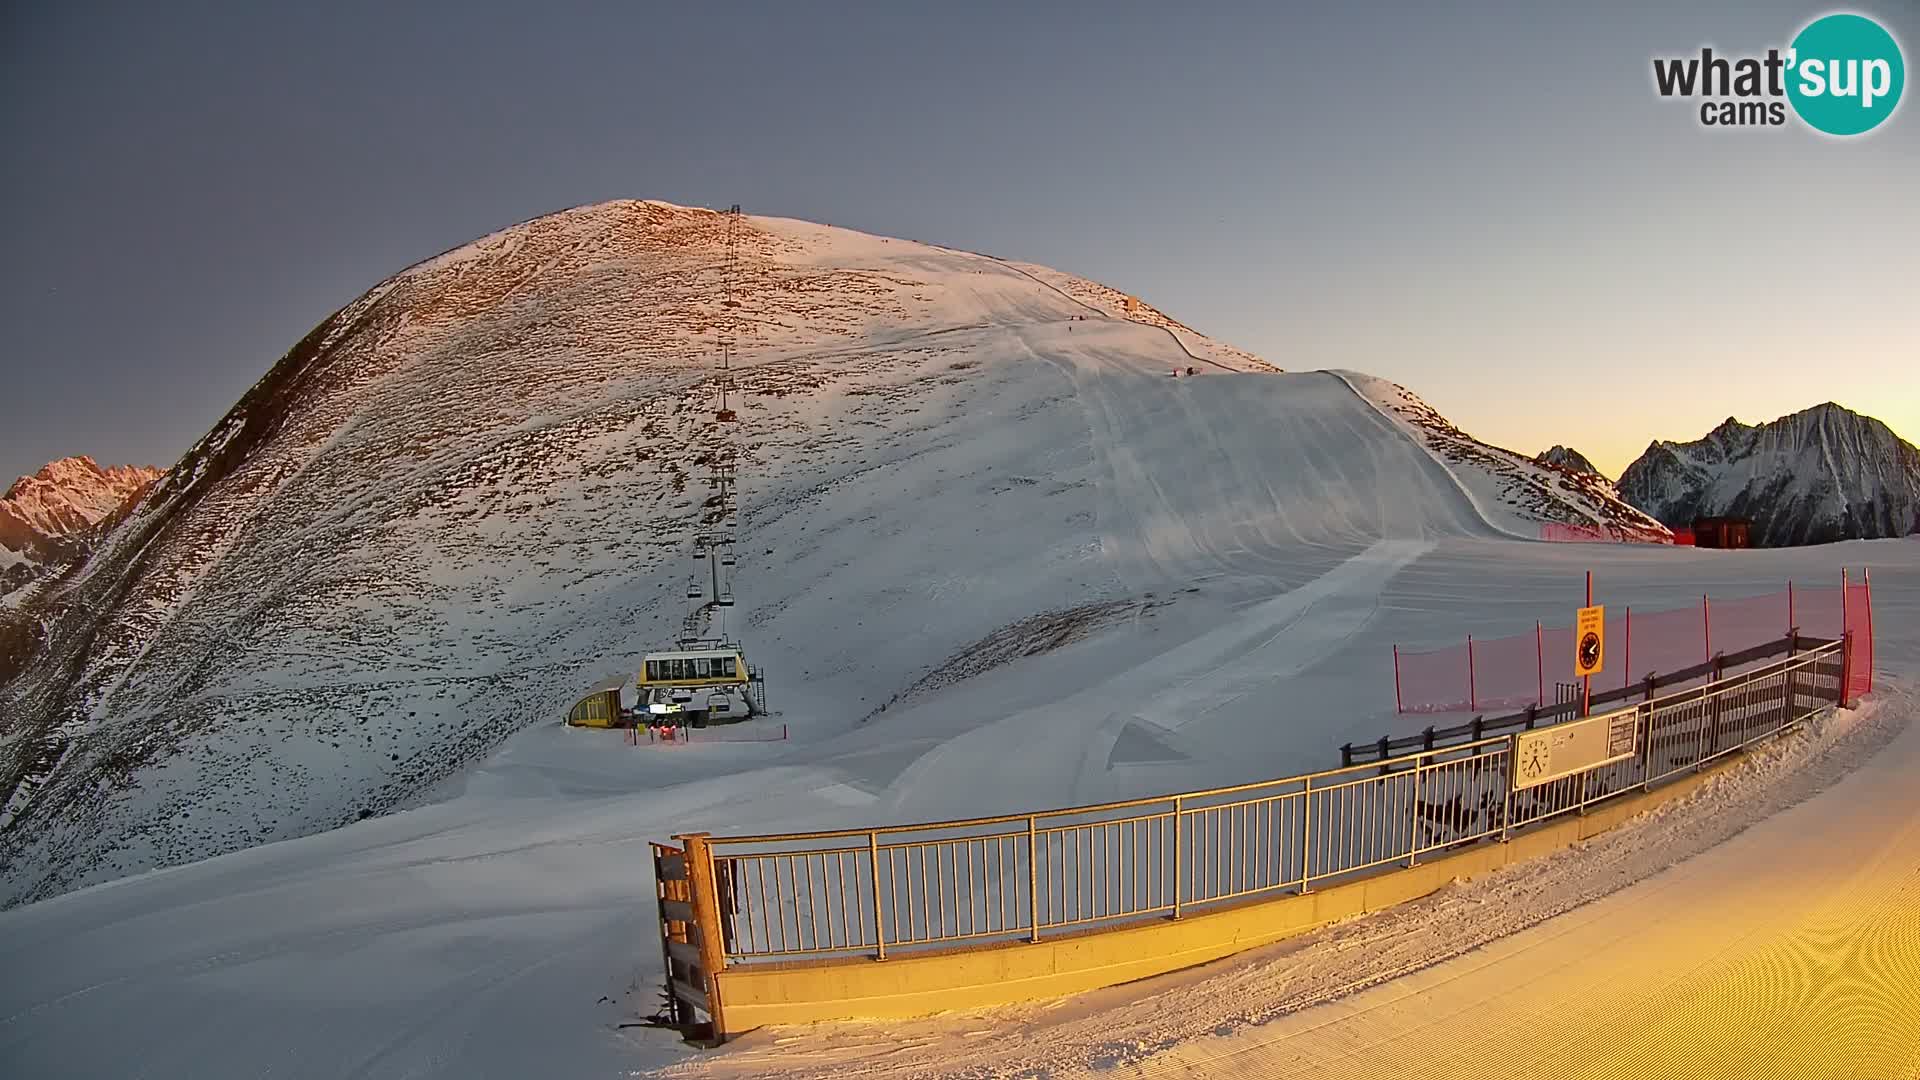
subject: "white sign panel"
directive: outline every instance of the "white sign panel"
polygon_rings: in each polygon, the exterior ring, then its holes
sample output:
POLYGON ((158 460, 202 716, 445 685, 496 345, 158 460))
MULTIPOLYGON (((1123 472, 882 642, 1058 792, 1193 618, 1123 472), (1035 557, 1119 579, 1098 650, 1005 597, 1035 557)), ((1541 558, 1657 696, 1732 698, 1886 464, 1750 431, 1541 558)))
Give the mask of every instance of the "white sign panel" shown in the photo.
POLYGON ((1514 734, 1511 748, 1513 788, 1522 790, 1633 756, 1637 751, 1638 709, 1628 709, 1514 734))

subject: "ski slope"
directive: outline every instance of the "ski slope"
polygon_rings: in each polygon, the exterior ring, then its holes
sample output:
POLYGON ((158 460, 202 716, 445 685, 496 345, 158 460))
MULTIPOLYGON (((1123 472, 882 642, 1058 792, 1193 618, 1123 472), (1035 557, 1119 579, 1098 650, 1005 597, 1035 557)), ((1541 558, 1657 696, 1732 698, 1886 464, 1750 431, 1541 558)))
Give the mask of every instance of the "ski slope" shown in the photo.
MULTIPOLYGON (((1234 623, 1243 642, 1275 641, 1238 670, 1172 665, 1167 680, 1231 679, 1213 701, 1256 700, 1273 686, 1258 664, 1310 676, 1313 659, 1369 625, 1372 591, 1399 571, 1371 547, 1533 534, 1540 516, 1582 518, 1584 493, 1510 489, 1501 456, 1446 425, 1447 458, 1422 445, 1431 433, 1352 393, 1353 376, 1284 373, 1101 285, 1041 267, 787 219, 745 217, 733 313, 719 304, 727 215, 651 202, 615 202, 538 218, 402 271, 327 320, 275 365, 61 587, 0 618, 45 627, 45 642, 16 678, 0 668, 1 905, 336 827, 417 801, 678 634, 706 462, 730 436, 714 424, 712 350, 719 319, 739 319, 735 385, 742 476, 738 604, 712 630, 743 638, 798 740, 822 746, 884 706, 913 705, 930 741, 979 725, 977 681, 961 696, 926 691, 1026 652, 990 653, 1049 619, 1125 651, 1234 623), (1317 581, 1312 611, 1254 606, 1317 581)), ((1155 731, 1205 736, 1181 759, 1201 774, 1215 755, 1250 774, 1285 762, 1290 746, 1232 711, 1156 705, 1121 746, 1173 745, 1155 731)), ((1297 734, 1313 755, 1342 719, 1318 712, 1297 734)), ((1054 702, 1107 679, 1089 658, 1086 681, 1054 684, 1054 702)), ((1179 771, 1166 755, 1116 784, 1179 771)), ((862 781, 875 796, 893 782, 890 765, 862 781)), ((1027 793, 985 786, 981 804, 1027 793)))
MULTIPOLYGON (((121 880, 0 914, 0 1057, 21 1075, 144 1073, 147 1076, 629 1076, 635 1069, 692 1068, 695 1075, 902 1076, 1009 1071, 1038 1056, 1056 1076, 1094 1068, 1104 1060, 1152 1065, 1165 1041, 1170 1052, 1201 1054, 1203 1040, 1254 1005, 1311 1001, 1366 985, 1361 961, 1393 942, 1427 943, 1387 955, 1414 970, 1474 941, 1444 928, 1449 911, 1502 917, 1493 931, 1521 930, 1532 917, 1547 940, 1584 923, 1588 908, 1551 919, 1553 898, 1603 894, 1766 814, 1768 784, 1731 785, 1706 805, 1721 823, 1712 829, 1677 814, 1654 833, 1604 839, 1506 893, 1443 895, 1432 903, 1330 929, 1306 944, 1318 952, 1263 960, 1259 955, 1173 978, 1178 1008, 1156 1000, 1159 982, 1114 989, 1086 999, 923 1023, 758 1033, 717 1054, 697 1054, 666 1033, 618 1026, 654 1006, 646 841, 692 825, 720 831, 892 818, 895 809, 969 805, 1004 774, 1017 778, 1029 804, 1098 772, 1085 744, 1046 735, 1046 724, 1072 710, 1037 711, 1025 733, 999 727, 999 753, 977 753, 970 724, 942 732, 942 700, 889 713, 821 746, 773 744, 627 749, 616 735, 540 727, 515 738, 444 800, 332 831, 121 880), (1592 867, 1595 852, 1613 849, 1645 857, 1592 867), (1275 974, 1298 973, 1284 994, 1261 989, 1275 974), (100 1016, 114 1016, 114 1038, 99 1038, 100 1016)), ((1714 919, 1712 903, 1792 921, 1851 875, 1870 881, 1902 863, 1873 848, 1874 837, 1908 837, 1920 811, 1911 799, 1887 799, 1883 783, 1864 792, 1845 783, 1817 796, 1818 817, 1781 828, 1854 833, 1813 862, 1784 859, 1736 890, 1727 868, 1697 882, 1698 922, 1714 919), (1784 906, 1766 889, 1790 884, 1799 898, 1784 906)), ((1832 559, 1874 564, 1883 656, 1896 671, 1915 668, 1920 549, 1885 542, 1816 551, 1752 553, 1705 568, 1694 553, 1678 564, 1609 548, 1602 587, 1635 572, 1639 588, 1685 589, 1710 574, 1722 587, 1824 572, 1832 559)), ((978 677, 987 712, 1043 703, 1061 682, 1073 685, 1091 672, 1150 661, 1207 636, 1138 625, 978 677)), ((1425 605, 1479 615, 1470 568, 1488 556, 1535 572, 1551 589, 1535 585, 1511 600, 1563 603, 1569 567, 1562 546, 1476 541, 1434 547, 1410 567, 1439 577, 1410 582, 1425 605), (1450 596, 1427 591, 1435 579, 1456 582, 1450 596)), ((1107 765, 1122 778, 1137 775, 1143 788, 1209 773, 1217 782, 1242 772, 1208 749, 1208 738, 1177 730, 1159 743, 1168 759, 1107 765)), ((1294 681, 1310 692, 1314 675, 1336 679, 1362 713, 1380 658, 1364 632, 1294 681)), ((1520 948, 1487 978, 1527 981, 1531 994, 1571 993, 1588 984, 1587 971, 1520 948)), ((1707 963, 1720 937, 1701 936, 1695 950, 1668 935, 1655 939, 1673 964, 1707 963)), ((1270 743, 1299 718, 1290 694, 1248 715, 1268 728, 1270 743)), ((1874 714, 1888 728, 1905 728, 1911 698, 1892 698, 1874 714)), ((1877 744, 1852 755, 1900 776, 1906 757, 1875 765, 1877 744)), ((1167 1066, 1207 1071, 1213 1058, 1168 1056, 1167 1066)), ((1447 994, 1439 981, 1392 993, 1447 994)), ((1621 976, 1621 993, 1652 985, 1621 976)), ((1621 909, 1627 921, 1645 913, 1645 903, 1621 909)))
MULTIPOLYGON (((1515 632, 1568 614, 1589 568, 1604 601, 1658 607, 1776 591, 1787 578, 1831 583, 1842 564, 1874 565, 1888 666, 1912 674, 1920 544, 1734 553, 1517 541, 1547 505, 1503 459, 1449 428, 1435 438, 1349 374, 1283 373, 1079 279, 973 254, 757 217, 753 334, 740 355, 756 469, 742 489, 742 564, 732 630, 772 676, 769 701, 791 742, 626 747, 623 735, 555 725, 574 694, 625 670, 679 626, 684 533, 700 495, 674 486, 695 469, 704 389, 697 356, 712 214, 624 203, 542 220, 424 263, 375 291, 334 334, 341 345, 297 412, 225 421, 207 443, 247 448, 225 466, 195 451, 143 507, 168 526, 97 553, 87 578, 133 582, 75 683, 90 705, 74 745, 121 750, 160 730, 180 744, 129 766, 137 781, 103 799, 80 772, 47 783, 70 811, 6 867, 6 896, 45 898, 0 912, 0 1071, 27 1076, 627 1076, 655 1069, 825 1076, 999 1069, 1037 1056, 1055 1075, 1143 1055, 1106 1044, 1178 1045, 1195 1031, 1132 1024, 1124 987, 1059 1039, 1026 1040, 1023 1030, 1072 1003, 893 1029, 761 1033, 718 1055, 697 1056, 669 1033, 627 1025, 660 1007, 647 841, 687 830, 761 832, 1015 811, 1261 779, 1331 765, 1339 744, 1425 725, 1393 714, 1390 649, 1515 632), (217 560, 169 538, 205 536, 217 560)), ((1348 986, 1350 957, 1306 967, 1329 996, 1348 986)), ((1763 817, 1766 806, 1733 791, 1727 813, 1763 817)), ((1659 871, 1658 859, 1628 865, 1610 885, 1659 871)), ((1683 829, 1650 849, 1686 855, 1683 829)))

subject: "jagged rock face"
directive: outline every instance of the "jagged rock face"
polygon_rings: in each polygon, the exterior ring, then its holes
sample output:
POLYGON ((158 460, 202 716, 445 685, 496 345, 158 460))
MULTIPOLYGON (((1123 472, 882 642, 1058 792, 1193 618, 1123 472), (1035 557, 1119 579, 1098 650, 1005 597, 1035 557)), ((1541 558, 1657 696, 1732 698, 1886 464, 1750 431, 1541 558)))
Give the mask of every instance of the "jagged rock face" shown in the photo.
POLYGON ((154 467, 127 465, 102 468, 88 456, 56 460, 33 474, 19 478, 0 499, 0 597, 9 596, 29 583, 58 572, 88 550, 91 532, 120 513, 164 473, 154 467))
POLYGON ((1618 486, 1625 500, 1674 527, 1685 526, 1701 515, 1750 518, 1754 545, 1781 546, 1907 535, 1920 519, 1920 452, 1878 421, 1829 402, 1755 427, 1730 418, 1699 440, 1689 443, 1655 442, 1624 471, 1618 486))
POLYGON ((1534 460, 1540 464, 1555 466, 1577 473, 1598 476, 1602 475, 1592 463, 1576 450, 1562 445, 1556 445, 1536 456, 1534 460))

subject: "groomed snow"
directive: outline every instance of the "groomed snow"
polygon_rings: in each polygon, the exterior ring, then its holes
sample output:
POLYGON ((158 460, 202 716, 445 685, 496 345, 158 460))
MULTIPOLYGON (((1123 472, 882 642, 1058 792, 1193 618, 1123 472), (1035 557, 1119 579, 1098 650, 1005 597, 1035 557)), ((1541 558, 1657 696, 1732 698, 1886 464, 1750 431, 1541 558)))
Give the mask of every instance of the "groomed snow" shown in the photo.
MULTIPOLYGON (((1073 1001, 905 1026, 849 1025, 756 1034, 717 1054, 696 1054, 664 1032, 619 1026, 657 1006, 646 841, 694 826, 716 831, 878 820, 1019 797, 1028 805, 1130 790, 1157 790, 1328 761, 1332 737, 1378 699, 1383 640, 1436 617, 1500 622, 1504 608, 1550 611, 1570 604, 1577 566, 1565 546, 1470 540, 1435 543, 1385 584, 1330 563, 1357 594, 1331 586, 1308 610, 1352 596, 1376 614, 1352 637, 1298 643, 1299 669, 1284 668, 1226 715, 1163 729, 1151 714, 1129 721, 1162 730, 1183 761, 1108 763, 1082 739, 1053 737, 1087 722, 1080 708, 1028 714, 1025 728, 978 725, 982 716, 1010 716, 1140 663, 1190 669, 1203 648, 1224 661, 1247 639, 1218 632, 1219 619, 1140 618, 1107 634, 985 674, 826 742, 629 749, 618 734, 536 727, 517 738, 441 802, 325 833, 99 886, 0 915, 0 1054, 23 1075, 273 1076, 616 1076, 677 1063, 722 1075, 984 1074, 1039 1059, 1057 1074, 1199 1048, 1316 1001, 1350 992, 1540 919, 1543 936, 1586 917, 1551 913, 1655 872, 1828 782, 1908 720, 1912 700, 1902 692, 1776 752, 1692 805, 1562 857, 1254 956, 1073 1001), (1277 742, 1297 743, 1296 752, 1236 758, 1277 742), (1496 572, 1505 608, 1482 600, 1496 572), (100 1016, 113 1016, 113 1038, 100 1038, 100 1016)), ((1583 547, 1607 594, 1651 595, 1713 587, 1761 592, 1786 575, 1823 578, 1840 562, 1874 565, 1881 654, 1886 668, 1915 669, 1920 545, 1876 541, 1812 550, 1733 553, 1583 547)), ((1815 798, 1821 830, 1913 835, 1920 805, 1849 795, 1845 784, 1815 798)), ((1833 856, 1790 884, 1815 897, 1847 878, 1833 856)), ((1691 903, 1779 904, 1772 892, 1732 892, 1718 879, 1691 903)), ((1530 969, 1523 950, 1510 977, 1558 987, 1553 968, 1530 969)))

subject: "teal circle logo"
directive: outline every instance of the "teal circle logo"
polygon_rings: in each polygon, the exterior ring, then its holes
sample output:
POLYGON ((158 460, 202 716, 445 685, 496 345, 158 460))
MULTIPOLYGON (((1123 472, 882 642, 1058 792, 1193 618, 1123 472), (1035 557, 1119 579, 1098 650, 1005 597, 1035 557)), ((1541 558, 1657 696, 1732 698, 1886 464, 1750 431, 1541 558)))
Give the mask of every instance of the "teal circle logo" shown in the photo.
POLYGON ((1856 14, 1830 14, 1811 22, 1792 41, 1789 54, 1787 95, 1796 113, 1811 127, 1830 135, 1849 136, 1868 132, 1886 120, 1896 108, 1904 88, 1904 64, 1900 49, 1891 34, 1873 20, 1856 14))

